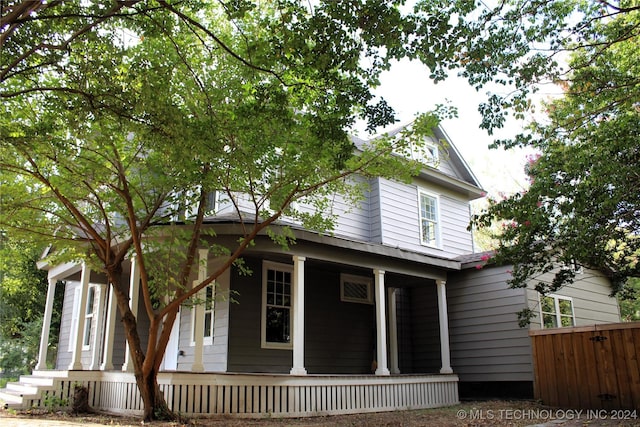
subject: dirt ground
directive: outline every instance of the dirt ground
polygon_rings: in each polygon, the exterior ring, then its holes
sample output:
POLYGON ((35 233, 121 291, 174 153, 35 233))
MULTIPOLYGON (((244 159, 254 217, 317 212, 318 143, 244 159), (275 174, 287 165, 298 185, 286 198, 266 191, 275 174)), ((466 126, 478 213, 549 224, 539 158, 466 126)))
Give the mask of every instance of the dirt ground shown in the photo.
MULTIPOLYGON (((146 425, 157 427, 170 427, 191 426, 214 427, 228 426, 235 427, 273 427, 294 426, 317 427, 377 426, 388 427, 447 426, 482 427, 486 426, 509 427, 539 425, 573 427, 599 427, 603 426, 640 427, 640 411, 593 411, 565 410, 546 407, 531 401, 472 401, 445 408, 365 414, 303 418, 248 419, 225 417, 214 417, 185 419, 178 422, 154 422, 146 425)), ((102 425, 121 426, 139 426, 143 424, 139 418, 97 414, 73 415, 66 412, 49 412, 42 410, 19 411, 3 410, 0 413, 0 425, 9 427, 26 426, 73 426, 98 427, 102 425)))

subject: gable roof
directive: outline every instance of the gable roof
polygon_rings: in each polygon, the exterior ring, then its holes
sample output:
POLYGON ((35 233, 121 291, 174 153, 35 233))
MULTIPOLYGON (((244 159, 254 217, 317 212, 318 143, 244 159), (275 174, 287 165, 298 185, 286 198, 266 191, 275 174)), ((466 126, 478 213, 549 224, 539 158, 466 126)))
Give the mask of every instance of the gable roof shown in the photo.
MULTIPOLYGON (((455 190, 464 192, 472 200, 482 197, 486 194, 477 178, 455 145, 442 126, 440 125, 433 129, 434 139, 445 142, 448 153, 447 160, 455 172, 455 176, 438 168, 430 167, 425 167, 421 172, 420 176, 425 179, 455 190)), ((352 135, 351 139, 357 149, 362 150, 369 141, 352 135)), ((409 123, 397 127, 384 134, 390 137, 397 135, 404 129, 412 125, 409 123)))

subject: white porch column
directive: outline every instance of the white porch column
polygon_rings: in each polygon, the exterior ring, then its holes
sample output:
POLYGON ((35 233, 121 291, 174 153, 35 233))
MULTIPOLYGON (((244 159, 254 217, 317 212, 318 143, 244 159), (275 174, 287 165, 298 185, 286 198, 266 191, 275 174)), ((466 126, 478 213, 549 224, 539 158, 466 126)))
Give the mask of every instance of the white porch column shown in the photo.
POLYGON ((78 308, 78 318, 76 324, 76 330, 71 332, 71 337, 75 337, 75 343, 72 354, 72 360, 69 366, 69 370, 82 370, 81 356, 84 336, 83 336, 85 321, 87 297, 91 271, 87 264, 83 262, 82 269, 80 287, 80 302, 78 308))
MULTIPOLYGON (((204 372, 203 357, 203 345, 204 323, 204 303, 198 304, 194 307, 195 312, 194 339, 195 343, 194 352, 194 361, 191 368, 192 372, 204 372)), ((206 279, 207 275, 208 249, 198 249, 199 257, 198 279, 192 284, 196 286, 206 279)), ((203 290, 198 293, 198 299, 202 300, 206 300, 206 291, 203 290)))
POLYGON ((109 283, 108 287, 109 291, 108 300, 106 325, 105 326, 105 333, 103 353, 103 361, 100 366, 100 370, 114 370, 113 361, 113 350, 115 326, 117 304, 115 294, 114 285, 109 283))
POLYGON ((396 288, 388 288, 389 312, 389 343, 390 347, 389 351, 390 361, 390 370, 392 374, 399 374, 400 372, 398 362, 398 349, 397 326, 396 292, 396 288))
POLYGON ((376 346, 377 350, 377 368, 374 375, 386 376, 384 375, 390 375, 387 365, 386 332, 385 300, 384 283, 384 276, 385 272, 382 270, 374 269, 375 285, 376 322, 377 332, 376 336, 377 340, 376 346))
POLYGON ((55 290, 57 279, 49 279, 47 293, 46 302, 43 321, 39 348, 38 361, 35 367, 35 370, 42 370, 47 368, 46 362, 50 332, 50 327, 55 294, 55 290))
POLYGON ((449 329, 448 326, 447 300, 446 293, 446 281, 442 280, 436 280, 438 303, 438 307, 440 331, 441 360, 442 366, 439 373, 446 374, 453 373, 450 363, 449 329))
MULTIPOLYGON (((129 306, 133 316, 137 318, 139 297, 140 275, 139 267, 135 253, 131 258, 130 278, 129 295, 129 306)), ((131 350, 128 341, 126 341, 125 360, 122 367, 122 371, 131 372, 134 370, 131 362, 131 350)))
POLYGON ((293 274, 292 294, 293 316, 293 325, 292 329, 293 339, 293 366, 290 371, 290 375, 306 375, 307 372, 304 366, 304 333, 305 329, 304 314, 304 263, 306 258, 301 256, 293 256, 294 265, 293 274))
POLYGON ((98 370, 100 366, 100 351, 103 346, 103 342, 101 340, 104 336, 102 321, 103 323, 103 316, 102 311, 104 308, 105 294, 108 285, 101 284, 95 289, 99 289, 98 302, 98 310, 94 313, 95 325, 95 329, 96 333, 94 335, 91 350, 91 364, 89 368, 91 370, 98 370))

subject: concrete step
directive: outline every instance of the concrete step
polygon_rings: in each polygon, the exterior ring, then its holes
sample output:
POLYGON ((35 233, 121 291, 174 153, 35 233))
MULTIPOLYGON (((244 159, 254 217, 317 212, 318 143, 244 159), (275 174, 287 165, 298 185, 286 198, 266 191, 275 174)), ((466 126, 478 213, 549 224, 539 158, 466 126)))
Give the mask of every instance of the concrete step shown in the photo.
POLYGON ((21 375, 19 381, 20 383, 26 385, 31 385, 38 386, 49 387, 53 386, 54 379, 50 377, 44 377, 32 375, 21 375))
POLYGON ((6 389, 0 389, 0 401, 3 402, 5 407, 18 407, 23 404, 23 399, 22 395, 18 392, 12 390, 6 389))
POLYGON ((16 392, 22 395, 32 395, 37 394, 38 390, 38 386, 36 385, 25 384, 21 382, 15 383, 17 382, 11 382, 6 384, 6 389, 9 391, 16 392))

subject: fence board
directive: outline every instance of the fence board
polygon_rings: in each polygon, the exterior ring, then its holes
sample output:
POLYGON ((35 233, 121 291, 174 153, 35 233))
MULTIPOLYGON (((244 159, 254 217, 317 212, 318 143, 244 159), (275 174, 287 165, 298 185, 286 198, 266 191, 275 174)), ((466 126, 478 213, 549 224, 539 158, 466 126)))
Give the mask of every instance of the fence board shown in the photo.
POLYGON ((640 402, 640 361, 638 360, 640 356, 640 329, 634 330, 625 329, 623 331, 623 339, 625 352, 625 356, 628 366, 627 372, 628 374, 628 379, 631 391, 631 396, 632 402, 640 402))
POLYGON ((589 327, 549 329, 538 331, 531 331, 534 366, 534 396, 551 406, 587 409, 636 409, 640 407, 640 362, 638 361, 640 341, 640 322, 633 324, 628 323, 600 325, 589 327))

